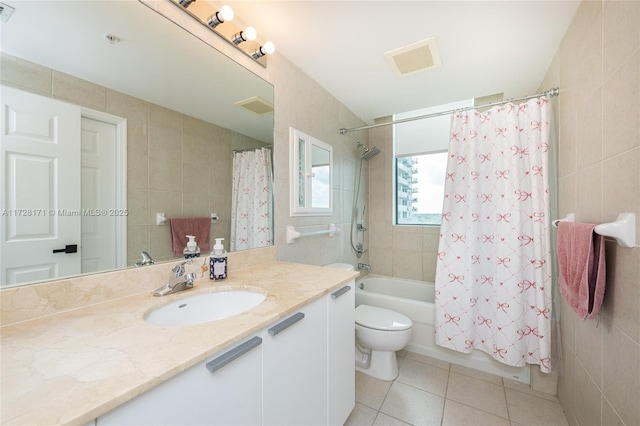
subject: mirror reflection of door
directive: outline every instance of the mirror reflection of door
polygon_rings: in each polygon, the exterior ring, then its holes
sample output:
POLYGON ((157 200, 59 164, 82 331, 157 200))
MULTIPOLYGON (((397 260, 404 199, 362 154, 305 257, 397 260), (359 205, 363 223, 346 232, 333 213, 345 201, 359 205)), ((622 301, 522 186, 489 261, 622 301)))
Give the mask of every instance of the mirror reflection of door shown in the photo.
POLYGON ((81 272, 84 273, 108 270, 116 268, 116 216, 125 212, 114 208, 116 204, 116 188, 114 184, 116 180, 116 125, 84 117, 82 121, 81 152, 81 206, 83 214, 81 216, 81 272))
POLYGON ((116 125, 82 117, 82 109, 77 106, 3 86, 2 91, 1 160, 3 175, 1 189, 0 282, 3 286, 115 268, 117 243, 116 178, 117 169, 116 140, 116 125), (104 262, 102 253, 110 253, 104 262))

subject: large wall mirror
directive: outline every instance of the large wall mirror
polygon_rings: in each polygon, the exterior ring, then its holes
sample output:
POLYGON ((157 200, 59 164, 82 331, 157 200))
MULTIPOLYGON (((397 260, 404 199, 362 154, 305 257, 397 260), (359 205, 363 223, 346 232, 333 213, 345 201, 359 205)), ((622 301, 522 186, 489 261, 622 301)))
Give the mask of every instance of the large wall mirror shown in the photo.
MULTIPOLYGON (((175 260, 169 224, 156 225, 156 214, 162 212, 167 218, 216 215, 211 227, 211 237, 224 237, 227 250, 231 233, 232 163, 235 153, 273 146, 273 89, 272 85, 139 1, 17 1, 5 0, 5 4, 15 9, 7 22, 0 23, 1 76, 3 89, 65 103, 77 108, 82 117, 112 122, 117 138, 125 139, 124 150, 114 155, 125 160, 116 169, 113 181, 126 182, 113 197, 122 199, 121 206, 114 201, 113 208, 126 210, 114 232, 127 235, 123 242, 116 243, 115 266, 83 266, 81 270, 68 272, 47 261, 40 262, 38 274, 28 273, 19 279, 20 270, 33 269, 33 263, 14 264, 15 259, 39 259, 34 247, 18 254, 7 241, 20 239, 15 220, 13 188, 27 188, 38 177, 20 171, 21 164, 9 146, 8 121, 3 121, 2 146, 2 173, 16 173, 2 176, 3 186, 9 180, 13 186, 2 190, 2 246, 0 283, 5 286, 132 266, 145 250, 157 261, 175 260)), ((51 206, 56 210, 55 217, 29 223, 26 241, 37 231, 44 240, 59 232, 65 218, 60 218, 60 211, 83 211, 81 207, 48 204, 48 198, 34 193, 29 195, 47 216, 51 206)), ((60 161, 30 169, 47 176, 57 172, 68 158, 62 152, 60 161)), ((79 257, 83 247, 74 248, 75 241, 62 241, 60 256, 79 257)), ((85 228, 93 221, 101 219, 99 213, 89 218, 81 212, 85 228)), ((74 132, 87 134, 84 122, 74 132)), ((81 197, 88 198, 92 192, 80 188, 81 197)), ((60 193, 78 192, 61 187, 54 190, 60 193)), ((101 238, 96 245, 105 246, 108 238, 101 238)), ((22 112, 29 112, 31 105, 26 101, 22 112)), ((49 154, 37 149, 34 153, 45 157, 49 154)), ((82 188, 88 187, 83 179, 82 188)))

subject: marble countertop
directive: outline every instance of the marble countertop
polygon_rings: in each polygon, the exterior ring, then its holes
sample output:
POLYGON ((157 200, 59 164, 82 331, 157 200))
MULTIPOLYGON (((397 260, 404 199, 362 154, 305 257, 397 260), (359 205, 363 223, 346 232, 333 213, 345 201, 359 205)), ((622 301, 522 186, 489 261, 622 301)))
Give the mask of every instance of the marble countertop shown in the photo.
MULTIPOLYGON (((270 262, 233 272, 225 281, 196 280, 194 289, 163 297, 153 297, 150 291, 1 327, 1 423, 38 425, 61 424, 84 424, 235 343, 358 276, 358 272, 281 262, 270 262), (259 291, 268 295, 263 303, 244 313, 225 319, 198 325, 175 327, 163 327, 146 323, 143 318, 147 312, 178 299, 212 291, 221 291, 240 288, 259 291)), ((151 291, 165 283, 151 283, 151 291)))

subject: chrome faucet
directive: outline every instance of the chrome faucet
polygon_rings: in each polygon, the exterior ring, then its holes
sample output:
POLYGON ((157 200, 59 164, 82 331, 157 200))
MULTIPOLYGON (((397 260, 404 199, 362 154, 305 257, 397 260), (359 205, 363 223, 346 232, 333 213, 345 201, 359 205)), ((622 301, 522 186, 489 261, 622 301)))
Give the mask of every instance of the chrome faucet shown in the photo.
POLYGON ((145 251, 141 251, 142 260, 138 262, 136 262, 134 266, 137 267, 152 265, 154 264, 154 262, 150 255, 145 251))
POLYGON ((358 270, 362 270, 371 271, 371 266, 368 264, 362 263, 358 263, 358 270))
POLYGON ((185 274, 185 264, 191 264, 192 260, 190 259, 179 264, 173 267, 171 271, 173 276, 168 283, 154 291, 153 296, 163 296, 193 288, 196 277, 196 273, 191 273, 185 274))

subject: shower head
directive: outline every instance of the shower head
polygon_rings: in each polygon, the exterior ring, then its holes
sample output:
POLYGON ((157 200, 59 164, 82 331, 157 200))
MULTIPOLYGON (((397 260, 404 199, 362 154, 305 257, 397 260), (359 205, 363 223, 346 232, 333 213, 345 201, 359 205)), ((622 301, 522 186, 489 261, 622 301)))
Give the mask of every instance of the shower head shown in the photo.
POLYGON ((366 148, 365 152, 364 153, 361 157, 361 159, 369 161, 367 160, 369 160, 377 155, 381 152, 378 148, 374 147, 372 148, 366 148))
POLYGON ((360 158, 367 161, 379 154, 381 152, 378 148, 374 147, 373 148, 369 148, 359 142, 358 141, 357 146, 357 147, 363 149, 364 152, 360 158))

